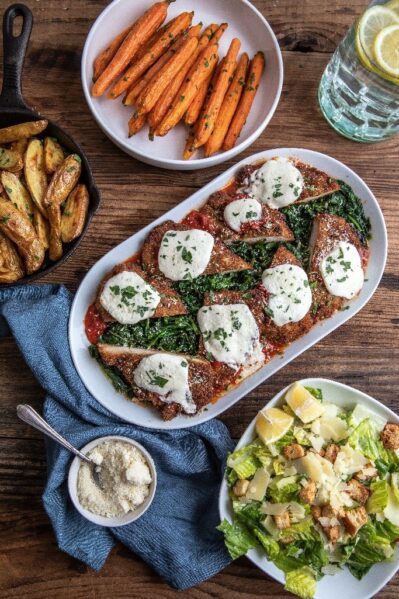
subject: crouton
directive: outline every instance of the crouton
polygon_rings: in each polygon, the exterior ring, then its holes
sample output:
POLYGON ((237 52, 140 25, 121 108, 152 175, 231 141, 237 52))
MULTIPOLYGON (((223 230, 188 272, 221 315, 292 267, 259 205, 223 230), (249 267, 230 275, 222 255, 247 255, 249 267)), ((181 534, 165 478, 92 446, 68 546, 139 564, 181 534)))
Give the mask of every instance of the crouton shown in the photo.
POLYGON ((286 511, 282 513, 282 514, 274 516, 275 523, 278 529, 284 529, 289 527, 291 523, 290 520, 290 516, 288 511, 286 511))
POLYGON ((328 505, 323 506, 321 512, 321 516, 325 518, 336 518, 337 516, 337 512, 331 505, 327 504, 328 505))
POLYGON ((289 460, 293 460, 298 459, 304 457, 305 453, 304 449, 301 445, 294 443, 284 447, 282 451, 284 456, 289 460))
POLYGON ((242 480, 238 480, 235 484, 233 488, 233 492, 237 497, 241 497, 245 495, 248 489, 249 485, 250 484, 248 480, 244 479, 242 480))
POLYGON ((312 506, 311 507, 311 512, 314 519, 317 520, 321 517, 322 513, 322 510, 320 506, 316 505, 312 506))
POLYGON ((350 510, 346 510, 342 518, 342 521, 347 531, 352 537, 356 535, 360 528, 366 524, 368 520, 368 515, 364 505, 350 510))
POLYGON ((339 446, 333 443, 329 445, 328 445, 325 451, 325 459, 329 460, 331 463, 335 463, 335 461, 340 450, 339 446))
POLYGON ((340 536, 340 527, 337 525, 333 526, 324 528, 323 529, 324 534, 326 535, 330 543, 335 544, 336 544, 340 536))
POLYGON ((377 477, 378 472, 376 468, 373 464, 369 463, 363 467, 361 471, 360 471, 355 474, 355 478, 360 481, 364 481, 371 480, 377 477))
POLYGON ((300 490, 299 494, 299 498, 305 503, 310 504, 312 504, 315 498, 317 489, 316 484, 313 480, 309 480, 304 487, 300 490))
POLYGON ((371 492, 363 485, 354 478, 347 482, 348 487, 347 492, 352 499, 357 502, 364 504, 367 500, 371 492))
POLYGON ((384 446, 386 449, 393 450, 399 449, 399 425, 392 423, 387 423, 384 428, 380 435, 384 446))

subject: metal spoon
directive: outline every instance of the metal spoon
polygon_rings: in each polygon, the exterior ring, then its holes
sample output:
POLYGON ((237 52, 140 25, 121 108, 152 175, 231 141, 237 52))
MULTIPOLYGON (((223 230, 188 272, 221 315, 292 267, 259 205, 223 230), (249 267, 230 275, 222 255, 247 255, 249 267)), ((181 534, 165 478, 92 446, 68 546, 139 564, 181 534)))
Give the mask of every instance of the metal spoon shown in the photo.
POLYGON ((17 407, 17 414, 20 419, 34 428, 35 428, 52 439, 57 442, 82 460, 89 464, 91 468, 93 478, 96 483, 102 490, 103 486, 99 472, 96 470, 97 466, 91 459, 74 447, 55 430, 28 404, 19 404, 17 407))

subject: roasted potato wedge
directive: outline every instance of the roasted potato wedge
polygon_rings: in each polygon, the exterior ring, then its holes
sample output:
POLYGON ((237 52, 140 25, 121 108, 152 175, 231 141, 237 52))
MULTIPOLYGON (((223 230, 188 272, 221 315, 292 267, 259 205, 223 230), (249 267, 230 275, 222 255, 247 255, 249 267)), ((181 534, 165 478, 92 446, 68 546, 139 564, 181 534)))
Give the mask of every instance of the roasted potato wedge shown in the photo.
POLYGON ((43 202, 47 189, 47 179, 44 167, 44 153, 42 141, 34 139, 30 141, 26 150, 24 161, 24 169, 25 179, 32 198, 35 204, 45 217, 46 215, 46 210, 43 202))
POLYGON ((5 148, 0 147, 0 169, 9 171, 13 173, 19 171, 23 168, 23 162, 19 153, 5 148))
POLYGON ((34 205, 31 198, 30 194, 21 181, 15 174, 4 170, 1 174, 1 182, 8 197, 17 209, 28 217, 32 221, 34 209, 34 205))
POLYGON ((36 233, 44 248, 46 250, 49 248, 50 230, 49 224, 40 211, 34 206, 33 217, 33 223, 36 233))
POLYGON ((53 174, 57 169, 63 162, 65 158, 64 152, 61 146, 56 139, 51 137, 47 137, 44 141, 44 163, 47 174, 53 174))
POLYGON ((51 180, 44 198, 44 205, 47 207, 54 205, 60 206, 67 198, 78 182, 81 174, 81 158, 76 154, 71 154, 62 163, 55 172, 51 180))
POLYGON ((10 150, 19 154, 23 162, 28 143, 30 141, 26 138, 22 138, 22 139, 15 141, 10 144, 10 150))
POLYGON ((45 130, 48 124, 48 120, 39 120, 35 121, 31 121, 7 127, 0 129, 0 143, 9 143, 24 138, 28 138, 38 134, 45 130))
POLYGON ((49 257, 51 261, 55 261, 61 258, 63 253, 62 241, 61 236, 61 207, 55 203, 48 206, 48 215, 50 227, 49 244, 49 257))
POLYGON ((89 204, 89 196, 88 191, 85 185, 81 184, 76 187, 70 194, 65 205, 61 220, 61 230, 62 242, 65 243, 71 242, 81 234, 85 223, 89 204))
POLYGON ((2 198, 0 201, 0 231, 7 237, 17 245, 19 252, 23 257, 27 274, 31 274, 39 269, 43 263, 45 255, 44 248, 37 235, 33 226, 28 218, 23 214, 8 200, 2 198))
POLYGON ((24 276, 24 272, 21 259, 17 251, 15 246, 9 238, 0 232, 0 283, 11 283, 18 280, 24 276))

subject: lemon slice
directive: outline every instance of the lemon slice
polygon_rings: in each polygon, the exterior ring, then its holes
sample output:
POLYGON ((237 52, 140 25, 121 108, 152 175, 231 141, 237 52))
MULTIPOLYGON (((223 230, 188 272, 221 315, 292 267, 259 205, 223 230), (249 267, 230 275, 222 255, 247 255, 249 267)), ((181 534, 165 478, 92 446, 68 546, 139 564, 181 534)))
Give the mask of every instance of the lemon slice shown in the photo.
POLYGON ((391 9, 384 6, 377 5, 365 11, 365 12, 359 21, 357 29, 357 35, 361 48, 371 63, 374 59, 374 44, 376 37, 382 29, 392 25, 399 24, 399 16, 391 9))
POLYGON ((358 36, 356 39, 356 48, 359 60, 366 69, 375 73, 381 77, 395 84, 395 85, 399 85, 399 77, 394 77, 379 68, 375 64, 371 62, 364 52, 359 41, 358 36))
POLYGON ((299 383, 294 383, 288 391, 285 398, 288 405, 302 422, 306 424, 314 420, 323 414, 324 410, 323 406, 304 386, 299 383))
POLYGON ((399 77, 399 24, 392 25, 385 28, 379 32, 375 39, 374 46, 374 50, 375 60, 378 66, 384 71, 395 77, 399 77))
POLYGON ((274 443, 284 436, 293 424, 294 418, 279 408, 266 408, 259 412, 256 421, 256 431, 258 435, 265 444, 274 443))
POLYGON ((390 0, 385 6, 399 15, 399 0, 390 0))

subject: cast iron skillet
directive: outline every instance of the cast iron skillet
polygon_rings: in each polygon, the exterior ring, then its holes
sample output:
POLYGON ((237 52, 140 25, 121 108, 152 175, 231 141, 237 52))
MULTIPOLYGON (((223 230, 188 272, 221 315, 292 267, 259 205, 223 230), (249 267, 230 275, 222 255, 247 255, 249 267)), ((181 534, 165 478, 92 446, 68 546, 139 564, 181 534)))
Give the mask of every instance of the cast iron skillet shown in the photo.
MULTIPOLYGON (((23 100, 21 89, 21 78, 24 60, 33 24, 33 17, 29 8, 22 4, 13 4, 6 10, 3 20, 3 84, 0 96, 0 128, 24 122, 46 118, 30 109, 23 100), (16 17, 22 17, 22 26, 20 35, 16 38, 13 34, 13 24, 16 17)), ((95 183, 89 163, 82 149, 64 130, 48 119, 48 125, 46 129, 39 137, 43 138, 47 136, 55 137, 68 152, 78 154, 82 160, 82 173, 80 181, 86 184, 90 198, 88 214, 84 228, 80 237, 68 244, 63 244, 64 254, 58 261, 52 262, 46 257, 41 269, 35 273, 25 276, 13 284, 0 284, 0 287, 8 287, 22 284, 36 280, 55 269, 68 259, 75 250, 85 234, 92 218, 100 205, 100 195, 95 183)))

